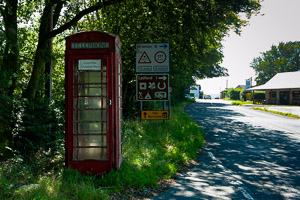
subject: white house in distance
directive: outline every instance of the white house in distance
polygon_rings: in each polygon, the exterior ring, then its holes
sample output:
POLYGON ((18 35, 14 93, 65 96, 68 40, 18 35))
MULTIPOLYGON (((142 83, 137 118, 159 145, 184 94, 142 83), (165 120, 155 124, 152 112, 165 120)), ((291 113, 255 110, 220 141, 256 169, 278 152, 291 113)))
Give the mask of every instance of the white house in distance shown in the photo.
POLYGON ((287 105, 296 105, 300 106, 300 71, 297 71, 293 72, 288 72, 278 73, 266 83, 263 85, 257 86, 249 89, 249 90, 258 91, 265 91, 265 102, 266 104, 287 105))
POLYGON ((201 90, 201 86, 199 85, 192 85, 194 86, 190 86, 190 93, 193 93, 195 98, 197 99, 202 98, 203 98, 203 92, 201 90))

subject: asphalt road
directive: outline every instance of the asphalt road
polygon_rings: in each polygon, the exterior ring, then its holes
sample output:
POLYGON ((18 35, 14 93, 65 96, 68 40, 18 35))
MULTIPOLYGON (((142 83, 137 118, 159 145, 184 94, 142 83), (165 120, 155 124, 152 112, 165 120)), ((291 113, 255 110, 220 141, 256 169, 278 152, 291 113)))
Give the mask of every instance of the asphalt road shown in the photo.
POLYGON ((175 185, 171 186, 168 191, 158 195, 153 199, 166 199, 170 200, 175 199, 235 199, 258 200, 272 200, 283 199, 300 200, 300 120, 277 115, 238 106, 233 106, 220 100, 203 100, 187 107, 186 112, 204 129, 206 136, 206 144, 204 153, 198 158, 199 164, 188 172, 181 174, 181 177, 177 179, 175 185))

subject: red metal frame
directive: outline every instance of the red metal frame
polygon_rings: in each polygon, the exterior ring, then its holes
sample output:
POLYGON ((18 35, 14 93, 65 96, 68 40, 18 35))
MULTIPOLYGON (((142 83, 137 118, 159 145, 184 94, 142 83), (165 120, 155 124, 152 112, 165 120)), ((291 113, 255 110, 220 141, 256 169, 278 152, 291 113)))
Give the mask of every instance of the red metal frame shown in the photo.
POLYGON ((107 172, 114 168, 120 168, 122 160, 122 86, 121 81, 122 69, 120 51, 120 41, 118 37, 110 34, 94 31, 83 32, 72 35, 66 38, 66 52, 65 61, 66 65, 65 72, 65 86, 66 94, 65 105, 66 111, 65 115, 66 127, 65 141, 66 149, 66 166, 79 171, 82 173, 99 174, 107 172), (79 60, 101 60, 101 70, 86 70, 74 72, 74 66, 78 71, 78 64, 79 60), (93 151, 105 152, 104 149, 107 149, 106 153, 107 157, 98 157, 93 151), (101 113, 101 116, 97 115, 95 119, 90 119, 88 112, 101 113), (84 82, 84 78, 88 78, 92 76, 91 80, 96 80, 96 82, 84 82), (94 74, 100 75, 99 80, 100 82, 92 77, 94 74), (79 94, 79 88, 84 88, 85 94, 79 94), (88 103, 94 101, 97 103, 92 106, 88 103), (94 138, 95 143, 90 143, 90 138, 94 138), (87 108, 79 107, 87 103, 87 108), (89 94, 92 90, 97 92, 94 94, 89 94), (99 128, 90 129, 90 125, 99 128), (78 159, 83 155, 87 159, 78 159), (81 78, 83 82, 79 82, 79 75, 81 78), (104 69, 104 62, 106 65, 106 72, 104 69), (74 82, 74 74, 77 76, 74 82), (86 116, 81 119, 78 116, 86 116), (103 131, 106 130, 106 137, 103 131), (101 137, 101 142, 97 139, 101 137), (79 139, 86 138, 84 141, 79 139), (77 152, 84 152, 81 154, 75 152, 77 152), (106 82, 102 81, 106 78, 106 82), (91 134, 90 130, 93 130, 91 134))

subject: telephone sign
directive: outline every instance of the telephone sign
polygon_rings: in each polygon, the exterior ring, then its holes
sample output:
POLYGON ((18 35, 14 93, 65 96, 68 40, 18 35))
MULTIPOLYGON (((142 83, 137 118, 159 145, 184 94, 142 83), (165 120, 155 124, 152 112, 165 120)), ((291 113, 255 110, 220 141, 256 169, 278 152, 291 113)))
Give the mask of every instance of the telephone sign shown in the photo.
POLYGON ((137 95, 137 101, 168 101, 169 99, 169 78, 168 74, 137 74, 137 92, 136 97, 137 95))
POLYGON ((170 70, 169 61, 170 63, 169 54, 169 44, 167 43, 140 43, 136 44, 136 73, 168 73, 170 70))

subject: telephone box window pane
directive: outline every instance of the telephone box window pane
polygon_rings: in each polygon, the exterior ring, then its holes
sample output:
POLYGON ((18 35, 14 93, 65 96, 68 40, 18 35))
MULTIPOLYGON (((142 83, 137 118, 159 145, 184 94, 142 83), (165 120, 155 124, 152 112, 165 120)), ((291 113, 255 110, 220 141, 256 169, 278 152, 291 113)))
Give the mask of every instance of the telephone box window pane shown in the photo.
POLYGON ((77 132, 77 123, 73 123, 73 134, 76 134, 77 132))
POLYGON ((106 108, 106 98, 102 98, 103 104, 104 105, 102 105, 105 110, 106 108))
POLYGON ((83 72, 79 72, 79 83, 83 84, 92 83, 101 83, 101 72, 95 72, 85 71, 81 71, 83 72))
POLYGON ((102 111, 102 121, 106 121, 106 111, 102 111))
POLYGON ((99 133, 100 135, 101 131, 101 123, 99 122, 93 122, 89 123, 80 123, 79 126, 79 134, 92 134, 99 133))
POLYGON ((88 95, 93 96, 100 96, 101 94, 101 87, 98 85, 90 85, 89 87, 89 91, 88 95))
POLYGON ((106 89, 106 85, 103 85, 102 90, 103 94, 102 92, 102 96, 107 96, 106 89))
POLYGON ((77 107, 77 98, 74 98, 73 101, 73 108, 76 109, 77 107))
POLYGON ((106 72, 103 72, 103 76, 102 81, 104 83, 106 83, 106 72))
POLYGON ((74 72, 74 81, 73 79, 74 83, 77 83, 77 72, 74 72))
POLYGON ((103 123, 103 128, 102 126, 103 132, 103 133, 107 133, 106 128, 106 123, 103 123))
POLYGON ((79 85, 79 96, 101 96, 101 85, 79 85))
POLYGON ((74 62, 73 69, 74 74, 73 75, 74 79, 74 83, 77 83, 77 62, 74 62))
POLYGON ((78 86, 79 90, 80 91, 78 91, 80 96, 84 96, 88 94, 88 86, 86 85, 80 85, 78 86))
POLYGON ((107 149, 105 148, 74 148, 73 152, 73 159, 76 160, 80 161, 83 160, 87 160, 91 159, 94 160, 107 160, 107 149))
POLYGON ((78 86, 74 85, 73 90, 73 95, 76 96, 77 96, 77 87, 78 86))
POLYGON ((102 62, 102 71, 106 71, 106 59, 103 59, 102 62))
POLYGON ((73 119, 75 123, 77 120, 77 110, 74 110, 73 113, 73 119))
POLYGON ((101 105, 101 97, 81 97, 83 98, 79 98, 79 108, 88 108, 86 109, 92 108, 90 109, 94 108, 96 109, 99 108, 99 110, 102 106, 101 105))
POLYGON ((107 143, 106 140, 106 136, 100 135, 82 135, 78 137, 78 146, 85 147, 89 146, 98 147, 106 147, 107 143))
POLYGON ((79 121, 101 121, 101 110, 80 110, 78 111, 79 113, 79 121))

